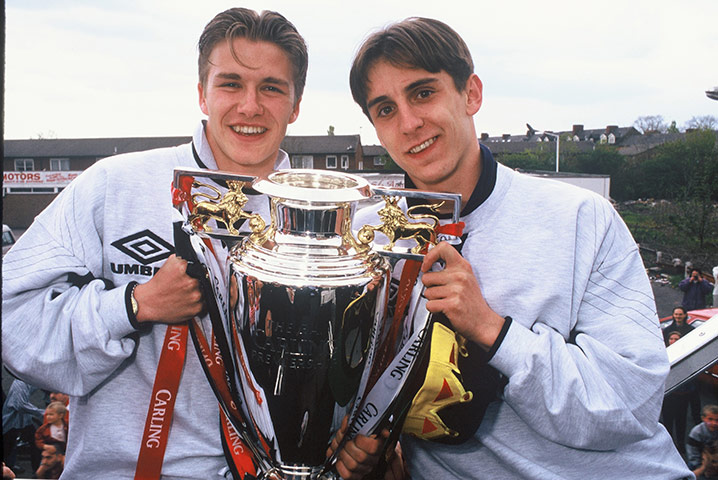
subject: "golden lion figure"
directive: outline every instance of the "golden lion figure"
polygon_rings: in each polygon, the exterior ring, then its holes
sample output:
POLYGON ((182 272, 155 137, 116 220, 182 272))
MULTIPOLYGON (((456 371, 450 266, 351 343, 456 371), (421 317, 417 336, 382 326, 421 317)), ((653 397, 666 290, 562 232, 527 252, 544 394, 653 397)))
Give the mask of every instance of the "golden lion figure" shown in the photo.
POLYGON ((383 248, 391 252, 397 240, 406 239, 414 239, 418 244, 411 249, 411 253, 420 253, 429 244, 435 245, 437 243, 435 230, 439 224, 439 219, 435 215, 427 214, 415 214, 411 212, 418 208, 427 208, 432 212, 437 212, 443 203, 429 206, 421 205, 408 208, 406 215, 398 205, 399 197, 384 197, 386 205, 377 212, 383 223, 377 226, 367 225, 360 228, 357 235, 358 240, 362 243, 367 244, 373 241, 375 231, 381 232, 388 237, 390 243, 383 248), (434 223, 422 222, 410 222, 409 219, 416 220, 424 218, 429 219, 434 223))
POLYGON ((193 225, 199 224, 206 232, 211 232, 211 228, 206 224, 209 220, 214 219, 223 223, 231 234, 238 235, 239 231, 235 228, 234 224, 242 219, 248 219, 250 227, 254 232, 264 230, 265 222, 259 214, 250 214, 241 210, 249 199, 242 190, 245 182, 233 180, 227 180, 228 190, 223 196, 218 189, 210 185, 195 181, 192 185, 193 188, 204 187, 208 188, 215 192, 215 197, 205 193, 196 193, 192 195, 192 200, 196 203, 188 220, 193 225), (198 197, 204 197, 210 200, 197 202, 198 197))

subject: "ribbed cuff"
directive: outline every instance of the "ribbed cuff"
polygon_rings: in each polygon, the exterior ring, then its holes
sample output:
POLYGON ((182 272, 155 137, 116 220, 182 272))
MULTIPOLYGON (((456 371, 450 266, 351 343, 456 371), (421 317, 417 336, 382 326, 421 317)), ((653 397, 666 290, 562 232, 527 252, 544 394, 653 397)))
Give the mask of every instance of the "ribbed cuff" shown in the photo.
POLYGON ((504 317, 505 322, 496 340, 489 351, 487 353, 487 362, 491 360, 502 343, 506 335, 513 320, 509 315, 504 317))

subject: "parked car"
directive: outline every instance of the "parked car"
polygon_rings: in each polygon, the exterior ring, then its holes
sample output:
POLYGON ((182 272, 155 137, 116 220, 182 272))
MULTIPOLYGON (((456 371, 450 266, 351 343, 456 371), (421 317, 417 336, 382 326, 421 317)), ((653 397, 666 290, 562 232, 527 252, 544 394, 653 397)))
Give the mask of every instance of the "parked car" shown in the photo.
MULTIPOLYGON (((703 324, 714 316, 718 315, 718 308, 709 308, 705 309, 693 310, 687 312, 688 318, 687 316, 686 322, 690 325, 696 328, 703 324)), ((710 367, 703 373, 698 376, 699 381, 718 387, 718 362, 710 367)), ((668 316, 660 319, 660 324, 662 329, 665 330, 672 320, 672 316, 668 316)))
POLYGON ((2 255, 4 256, 7 251, 14 245, 16 239, 12 231, 9 226, 3 224, 2 239, 2 255))

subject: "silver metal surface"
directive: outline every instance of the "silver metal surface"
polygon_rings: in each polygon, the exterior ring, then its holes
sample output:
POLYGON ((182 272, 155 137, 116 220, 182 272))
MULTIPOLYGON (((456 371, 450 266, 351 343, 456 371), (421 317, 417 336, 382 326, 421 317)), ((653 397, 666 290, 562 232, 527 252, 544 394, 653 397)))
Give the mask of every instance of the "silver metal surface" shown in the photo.
POLYGON ((667 347, 667 351, 671 368, 665 386, 665 394, 670 393, 681 385, 690 380, 718 361, 718 314, 667 347))

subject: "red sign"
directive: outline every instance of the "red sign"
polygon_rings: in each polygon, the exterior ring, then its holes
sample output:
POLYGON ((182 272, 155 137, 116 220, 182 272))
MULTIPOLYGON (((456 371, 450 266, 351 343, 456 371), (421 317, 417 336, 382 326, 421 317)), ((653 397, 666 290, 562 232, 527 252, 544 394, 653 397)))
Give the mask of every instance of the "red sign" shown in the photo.
POLYGON ((29 188, 56 187, 65 187, 82 172, 78 171, 8 171, 3 173, 3 188, 29 188))

